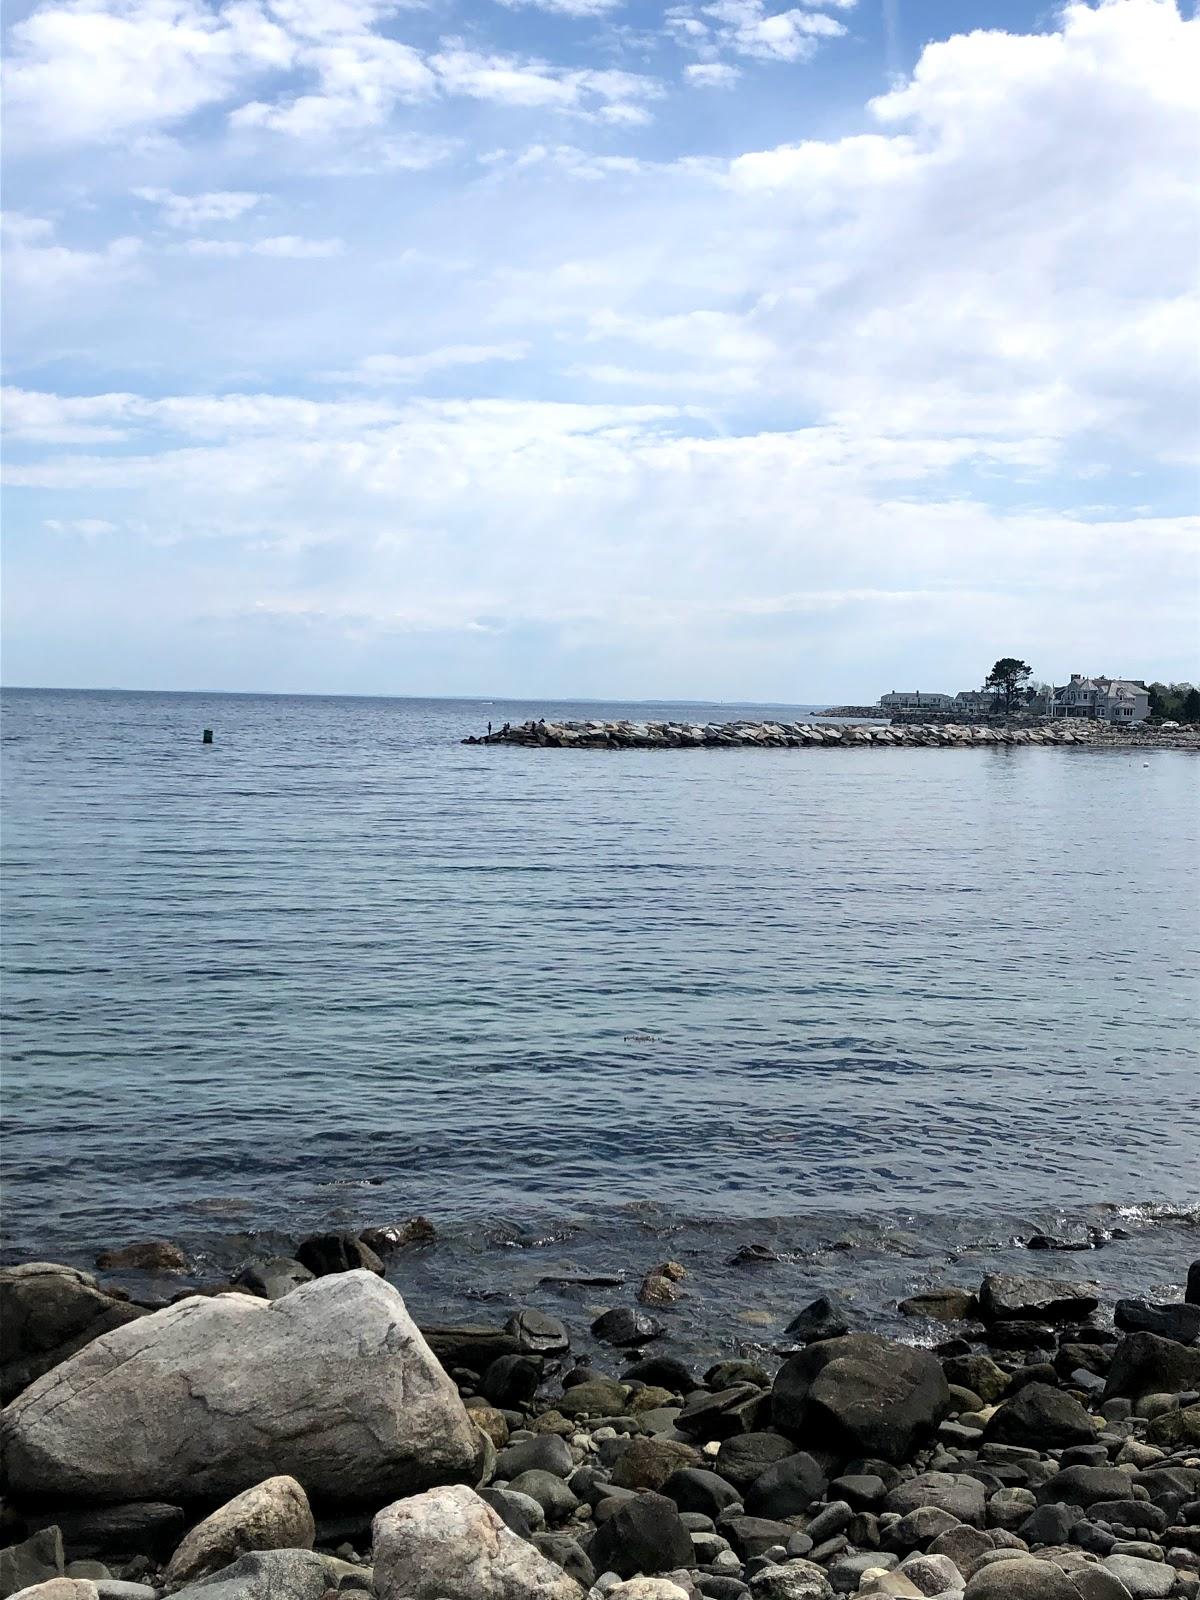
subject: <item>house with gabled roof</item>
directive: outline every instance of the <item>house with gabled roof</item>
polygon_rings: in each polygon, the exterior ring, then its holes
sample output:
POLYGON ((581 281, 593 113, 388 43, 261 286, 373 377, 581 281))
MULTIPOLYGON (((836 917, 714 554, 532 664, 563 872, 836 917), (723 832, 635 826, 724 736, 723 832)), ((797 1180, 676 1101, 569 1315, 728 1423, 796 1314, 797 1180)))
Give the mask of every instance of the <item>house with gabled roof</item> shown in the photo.
POLYGON ((1084 718, 1120 724, 1132 724, 1145 720, 1149 713, 1149 695, 1145 684, 1134 680, 1118 680, 1103 676, 1089 677, 1072 673, 1069 684, 1055 688, 1051 711, 1052 716, 1084 718))

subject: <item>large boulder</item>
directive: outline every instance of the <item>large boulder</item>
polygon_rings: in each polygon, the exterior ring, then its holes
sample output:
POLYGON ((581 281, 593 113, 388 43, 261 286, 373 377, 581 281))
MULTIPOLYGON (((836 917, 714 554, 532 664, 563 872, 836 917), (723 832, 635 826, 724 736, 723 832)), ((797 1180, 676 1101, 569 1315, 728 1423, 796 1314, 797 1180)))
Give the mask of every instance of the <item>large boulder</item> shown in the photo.
POLYGON ((1139 1332, 1129 1335, 1117 1346, 1105 1385, 1104 1398, 1125 1397, 1136 1399, 1151 1393, 1179 1393, 1200 1388, 1200 1348, 1190 1347, 1149 1332, 1139 1332))
POLYGON ((183 1500, 233 1495, 275 1473, 294 1476, 314 1495, 331 1502, 360 1503, 474 1476, 481 1440, 452 1383, 432 1356, 395 1289, 366 1271, 319 1278, 272 1303, 245 1295, 190 1298, 103 1336, 31 1386, 0 1415, 0 1461, 5 1482, 22 1493, 104 1503, 155 1497, 183 1500))
POLYGON ((65 1265, 33 1263, 0 1269, 0 1401, 7 1402, 42 1375, 105 1332, 145 1316, 147 1311, 104 1293, 90 1274, 65 1265))
POLYGON ((1066 1573, 1048 1561, 1018 1556, 982 1567, 971 1576, 966 1587, 966 1600, 1080 1600, 1079 1591, 1066 1573))
POLYGON ((980 1315, 988 1322, 1027 1321, 1056 1323, 1081 1320, 1097 1308, 1098 1298, 1088 1287, 1064 1280, 1007 1274, 990 1274, 983 1279, 979 1294, 980 1315))
POLYGON ((374 1584, 379 1600, 583 1600, 581 1586, 531 1545, 510 1531, 496 1514, 472 1489, 459 1485, 439 1488, 396 1502, 378 1513, 373 1522, 374 1584))
POLYGON ((781 1431, 799 1437, 806 1446, 823 1446, 844 1455, 879 1457, 896 1463, 908 1459, 919 1444, 932 1435, 953 1407, 949 1388, 938 1359, 927 1351, 866 1334, 821 1341, 788 1359, 776 1375, 773 1390, 773 1420, 781 1431))
POLYGON ((164 1582, 174 1588, 230 1564, 247 1552, 286 1549, 312 1549, 315 1533, 315 1523, 303 1488, 293 1477, 281 1476, 270 1478, 234 1498, 195 1526, 177 1548, 165 1571, 164 1582))
POLYGON ((1035 1382, 1026 1385, 1011 1399, 999 1406, 986 1424, 983 1436, 985 1441, 1031 1448, 1041 1451, 1092 1443, 1096 1436, 1095 1426, 1083 1406, 1072 1396, 1047 1384, 1035 1382))

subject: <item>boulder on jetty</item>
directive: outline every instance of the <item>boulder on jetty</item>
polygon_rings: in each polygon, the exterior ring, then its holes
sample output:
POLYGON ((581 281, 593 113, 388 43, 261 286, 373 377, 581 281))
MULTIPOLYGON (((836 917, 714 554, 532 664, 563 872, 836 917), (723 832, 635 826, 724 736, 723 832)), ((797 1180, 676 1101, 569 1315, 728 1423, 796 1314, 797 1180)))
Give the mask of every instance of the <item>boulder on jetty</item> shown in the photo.
POLYGON ((454 1386, 429 1350, 395 1289, 367 1271, 354 1271, 318 1279, 273 1302, 238 1294, 184 1300, 102 1336, 25 1390, 0 1416, 0 1449, 5 1484, 23 1493, 97 1502, 195 1499, 236 1494, 272 1474, 291 1474, 313 1495, 335 1502, 360 1502, 474 1476, 481 1440, 454 1386))
POLYGON ((34 1263, 0 1269, 0 1401, 7 1402, 39 1377, 102 1334, 147 1315, 146 1310, 102 1291, 92 1275, 68 1266, 46 1263, 34 1263))

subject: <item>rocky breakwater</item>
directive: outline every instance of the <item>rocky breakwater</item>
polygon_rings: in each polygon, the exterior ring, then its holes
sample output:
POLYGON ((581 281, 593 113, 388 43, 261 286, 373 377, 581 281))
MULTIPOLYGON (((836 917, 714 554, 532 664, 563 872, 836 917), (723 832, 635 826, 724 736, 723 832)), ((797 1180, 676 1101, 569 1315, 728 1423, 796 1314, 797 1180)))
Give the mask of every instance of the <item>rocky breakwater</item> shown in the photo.
POLYGON ((983 726, 948 723, 909 724, 893 726, 822 723, 765 722, 696 723, 617 720, 553 722, 530 720, 520 724, 508 724, 486 735, 465 737, 463 744, 607 750, 640 749, 801 748, 859 749, 910 748, 962 749, 995 746, 1075 746, 1200 748, 1200 729, 1183 729, 1176 733, 1110 729, 1088 721, 1062 721, 1033 726, 983 726))
MULTIPOLYGON (((699 1375, 670 1353, 649 1353, 669 1327, 635 1304, 614 1304, 593 1319, 589 1334, 612 1358, 570 1361, 571 1330, 534 1306, 514 1313, 505 1326, 439 1330, 440 1363, 360 1239, 329 1235, 301 1261, 263 1263, 257 1296, 242 1284, 105 1327, 59 1360, 46 1336, 91 1280, 52 1265, 0 1271, 11 1336, 52 1362, 0 1414, 5 1482, 0 1600, 340 1600, 831 1600, 837 1595, 935 1600, 1194 1600, 1200 1592, 1200 1261, 1190 1268, 1186 1300, 1101 1307, 1090 1286, 1046 1277, 989 1276, 976 1288, 934 1286, 902 1303, 913 1343, 853 1332, 828 1297, 800 1310, 773 1359, 729 1357, 699 1375)), ((653 1288, 686 1276, 671 1262, 649 1272, 638 1297, 669 1318, 672 1299, 653 1288)))

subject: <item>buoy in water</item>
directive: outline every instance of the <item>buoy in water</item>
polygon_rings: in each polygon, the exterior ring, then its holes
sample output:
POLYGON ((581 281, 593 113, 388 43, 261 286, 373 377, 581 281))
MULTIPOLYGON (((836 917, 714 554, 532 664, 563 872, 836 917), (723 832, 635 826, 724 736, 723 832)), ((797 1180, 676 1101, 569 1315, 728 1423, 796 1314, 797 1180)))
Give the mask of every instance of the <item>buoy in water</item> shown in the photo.
POLYGON ((211 745, 213 742, 213 730, 210 728, 203 729, 202 742, 207 745, 211 745))

